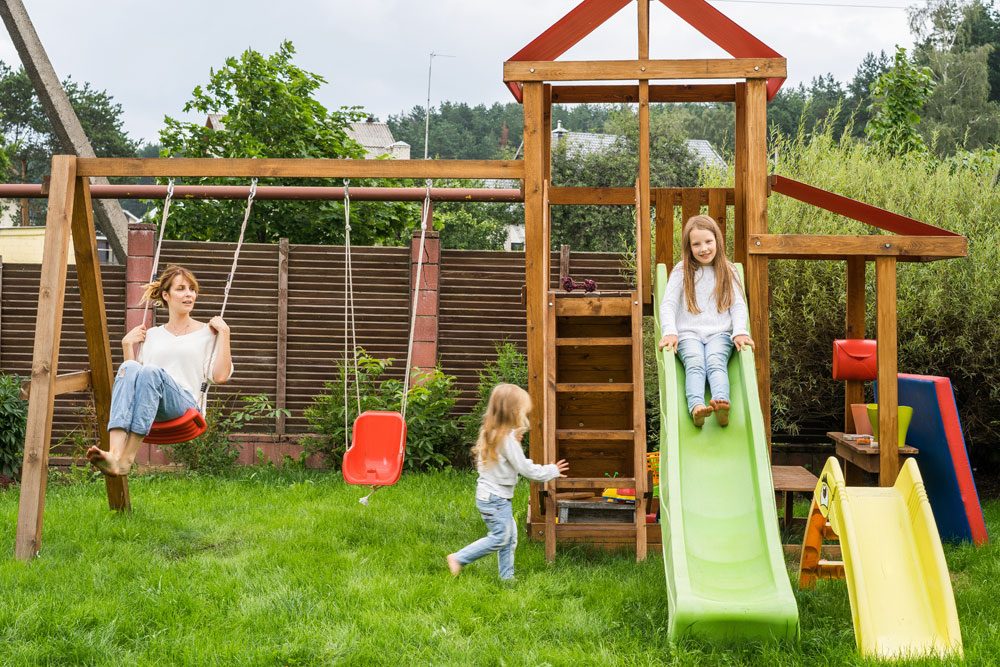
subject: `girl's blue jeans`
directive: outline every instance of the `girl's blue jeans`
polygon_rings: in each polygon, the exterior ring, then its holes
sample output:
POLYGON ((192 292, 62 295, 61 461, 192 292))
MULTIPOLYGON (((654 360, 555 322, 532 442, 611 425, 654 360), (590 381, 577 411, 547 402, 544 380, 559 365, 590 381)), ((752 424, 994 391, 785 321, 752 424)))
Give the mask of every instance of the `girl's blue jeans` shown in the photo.
POLYGON ((728 361, 734 346, 729 333, 721 333, 710 338, 704 343, 697 339, 683 339, 678 344, 678 353, 685 370, 685 380, 686 394, 689 413, 698 405, 705 405, 706 377, 713 399, 730 401, 730 391, 728 373, 728 361))
POLYGON ((488 535, 472 543, 455 553, 455 558, 463 565, 473 562, 493 552, 498 552, 499 575, 501 580, 509 580, 514 578, 514 558, 517 541, 517 530, 513 517, 511 500, 491 494, 487 500, 476 499, 476 505, 488 529, 488 535))
POLYGON ((192 396, 175 382, 167 372, 157 366, 145 366, 135 361, 130 360, 124 362, 120 367, 113 386, 108 430, 116 428, 143 435, 148 434, 154 421, 165 421, 179 417, 191 408, 199 409, 192 396))

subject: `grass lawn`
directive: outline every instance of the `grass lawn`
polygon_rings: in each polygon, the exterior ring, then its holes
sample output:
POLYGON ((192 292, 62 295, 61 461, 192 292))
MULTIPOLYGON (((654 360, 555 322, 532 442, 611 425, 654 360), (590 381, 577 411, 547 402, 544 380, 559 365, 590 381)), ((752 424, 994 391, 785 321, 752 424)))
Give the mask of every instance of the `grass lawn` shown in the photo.
MULTIPOLYGON (((468 567, 457 580, 448 576, 443 555, 482 535, 482 525, 473 503, 474 476, 470 473, 408 474, 397 487, 380 491, 367 509, 357 502, 360 490, 344 485, 337 474, 247 469, 230 478, 163 475, 143 475, 130 481, 135 511, 123 517, 107 510, 101 481, 49 485, 42 556, 28 565, 12 559, 18 497, 15 489, 0 493, 0 516, 5 527, 0 545, 0 663, 7 665, 72 664, 221 664, 288 665, 334 664, 537 665, 825 665, 858 664, 844 582, 822 582, 816 591, 797 592, 802 631, 799 645, 761 644, 725 649, 694 643, 670 646, 664 631, 667 608, 660 554, 639 565, 627 553, 609 554, 585 548, 562 549, 554 566, 545 565, 542 546, 522 539, 517 552, 517 582, 509 587, 498 582, 495 556, 468 567)), ((1000 647, 1000 554, 994 545, 982 549, 947 547, 969 664, 995 664, 1000 647)), ((986 504, 988 527, 995 536, 1000 528, 1000 501, 986 504)), ((524 482, 515 503, 515 515, 523 522, 527 496, 524 482)))

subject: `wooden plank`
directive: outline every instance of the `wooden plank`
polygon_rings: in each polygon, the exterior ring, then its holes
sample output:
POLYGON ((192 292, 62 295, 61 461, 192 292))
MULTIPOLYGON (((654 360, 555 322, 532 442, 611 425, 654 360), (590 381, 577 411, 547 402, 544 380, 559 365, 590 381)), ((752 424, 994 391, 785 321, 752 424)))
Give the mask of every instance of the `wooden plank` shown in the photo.
MULTIPOLYGON (((91 389, 91 375, 90 371, 77 371, 56 376, 54 392, 56 396, 68 393, 74 393, 91 389)), ((26 400, 30 400, 31 388, 31 379, 23 381, 20 394, 22 399, 26 400)))
MULTIPOLYGON (((556 393, 559 387, 556 382, 557 366, 555 339, 556 323, 554 298, 550 295, 546 303, 545 363, 546 410, 544 415, 545 465, 557 462, 556 423, 556 393)), ((556 551, 556 531, 557 509, 555 500, 556 494, 556 479, 545 483, 546 494, 544 495, 545 507, 545 548, 547 562, 553 562, 556 551)))
MULTIPOLYGON (((541 129, 544 102, 542 84, 529 82, 523 90, 524 130, 524 190, 526 321, 528 377, 528 390, 534 406, 530 418, 530 434, 529 457, 536 461, 544 460, 544 418, 546 409, 545 372, 545 319, 547 315, 548 277, 546 264, 548 251, 545 241, 543 193, 544 173, 544 140, 541 129)), ((529 521, 541 521, 541 508, 532 504, 529 514, 529 521)), ((538 483, 532 483, 530 497, 537 498, 540 489, 538 483)))
MULTIPOLYGON (((846 308, 845 339, 865 339, 866 287, 866 266, 863 258, 854 257, 847 260, 846 289, 846 308)), ((857 433, 851 405, 864 402, 864 381, 845 381, 844 415, 844 428, 847 433, 857 433)))
MULTIPOLYGON (((276 352, 275 387, 275 406, 279 411, 286 408, 288 329, 288 281, 289 259, 289 239, 281 238, 278 245, 278 296, 276 352)), ((276 417, 275 434, 279 436, 285 434, 286 416, 280 411, 276 417)))
POLYGON ((747 144, 746 121, 746 82, 737 82, 735 86, 735 123, 734 190, 734 252, 733 261, 747 267, 747 235, 746 212, 747 144))
MULTIPOLYGON (((651 261, 652 245, 650 199, 650 136, 649 81, 639 81, 640 98, 638 110, 639 134, 637 199, 638 205, 637 209, 638 223, 636 242, 638 247, 637 258, 637 280, 636 285, 640 302, 648 305, 652 300, 651 261)), ((648 0, 640 0, 640 24, 642 7, 646 7, 646 49, 648 53, 648 0)))
POLYGON ((617 430, 595 429, 557 429, 556 434, 557 440, 572 441, 623 441, 632 442, 634 439, 634 430, 630 429, 617 430))
POLYGON ((79 158, 78 176, 162 177, 307 178, 465 179, 522 179, 524 175, 524 161, 482 160, 367 160, 313 159, 152 158, 79 158))
POLYGON ((632 424, 634 433, 633 448, 633 470, 636 480, 636 512, 635 516, 636 536, 636 560, 641 562, 647 559, 646 510, 647 476, 646 471, 646 437, 645 426, 646 422, 644 392, 643 335, 643 312, 641 304, 634 301, 632 315, 632 385, 633 389, 632 410, 632 424))
POLYGON ((579 346, 583 347, 602 346, 624 346, 631 345, 632 341, 630 337, 576 337, 574 338, 560 338, 556 340, 556 346, 579 346))
POLYGON ((631 392, 634 385, 630 382, 614 383, 610 382, 606 383, 593 383, 575 382, 573 383, 559 383, 555 384, 555 390, 560 393, 612 393, 631 392))
POLYGON ((563 244, 560 249, 559 274, 560 278, 570 275, 570 246, 563 244))
POLYGON ((656 245, 655 260, 657 264, 665 264, 669 272, 673 265, 674 207, 673 198, 671 194, 660 191, 655 193, 655 205, 656 245))
POLYGON ((76 158, 71 156, 53 156, 39 290, 31 373, 32 387, 28 410, 21 479, 21 487, 14 556, 21 560, 30 560, 40 550, 46 486, 48 451, 51 438, 56 378, 58 366, 73 206, 76 184, 76 158))
POLYGON ((636 479, 632 477, 596 477, 592 478, 574 477, 556 479, 555 484, 558 489, 593 489, 616 488, 634 488, 636 483, 636 479))
POLYGON ((733 58, 729 59, 650 60, 556 61, 508 61, 504 63, 504 82, 631 80, 676 79, 738 79, 760 77, 786 77, 786 60, 782 58, 733 58))
MULTIPOLYGON (((754 78, 746 83, 745 143, 746 151, 745 198, 746 230, 748 235, 767 234, 767 174, 766 81, 754 78)), ((769 309, 768 258, 751 254, 747 259, 747 286, 749 301, 748 305, 751 329, 756 346, 755 358, 761 407, 764 419, 764 425, 770 453, 771 423, 770 378, 769 309)))
MULTIPOLYGON (((100 442, 99 446, 106 451, 110 448, 109 434, 105 427, 110 419, 111 393, 114 379, 106 310, 105 306, 92 203, 90 193, 89 179, 78 177, 75 190, 72 232, 81 302, 91 375, 91 382, 100 442)), ((131 509, 127 477, 104 477, 109 506, 111 510, 127 511, 131 509)))
MULTIPOLYGON (((693 217, 701 213, 701 205, 699 193, 688 189, 682 193, 682 200, 681 204, 682 212, 682 228, 693 217)), ((683 255, 686 249, 681 249, 683 255)))
POLYGON ((551 205, 626 205, 631 206, 635 205, 635 193, 634 188, 601 188, 579 187, 550 187, 549 193, 551 205))
POLYGON ((630 314, 631 304, 632 299, 617 297, 612 298, 596 296, 591 297, 571 298, 556 298, 556 316, 621 316, 630 314))
POLYGON ((898 393, 897 378, 897 303, 896 260, 892 257, 881 257, 876 260, 877 350, 878 365, 879 409, 878 421, 879 425, 880 461, 879 484, 884 487, 894 485, 899 472, 899 460, 897 422, 898 393))
POLYGON ((968 240, 964 237, 945 237, 878 235, 861 236, 839 235, 751 234, 749 249, 750 254, 782 259, 846 259, 852 257, 871 259, 878 257, 895 257, 903 261, 926 261, 933 258, 939 259, 968 256, 968 240))
POLYGON ((724 242, 727 234, 727 215, 726 194, 724 190, 718 189, 710 189, 708 193, 708 215, 714 219, 719 226, 722 233, 724 242))
POLYGON ((649 0, 638 0, 638 9, 637 13, 638 23, 638 56, 639 60, 649 60, 649 0))
POLYGON ((727 206, 735 205, 735 193, 734 188, 694 188, 652 188, 651 191, 653 197, 663 196, 668 198, 668 202, 675 206, 681 206, 684 194, 688 190, 695 190, 698 194, 698 202, 700 206, 705 206, 709 205, 709 197, 710 193, 717 191, 725 194, 725 201, 727 206))
MULTIPOLYGON (((542 119, 543 151, 544 156, 543 167, 543 180, 548 183, 551 183, 551 168, 552 114, 552 93, 550 84, 543 85, 543 115, 542 119)), ((550 243, 545 246, 550 248, 550 243)))
MULTIPOLYGON (((566 104, 579 103, 607 103, 634 104, 639 102, 639 92, 638 85, 555 85, 552 89, 552 99, 554 103, 566 104)), ((650 86, 650 103, 714 102, 721 103, 735 101, 735 84, 664 84, 650 86)))

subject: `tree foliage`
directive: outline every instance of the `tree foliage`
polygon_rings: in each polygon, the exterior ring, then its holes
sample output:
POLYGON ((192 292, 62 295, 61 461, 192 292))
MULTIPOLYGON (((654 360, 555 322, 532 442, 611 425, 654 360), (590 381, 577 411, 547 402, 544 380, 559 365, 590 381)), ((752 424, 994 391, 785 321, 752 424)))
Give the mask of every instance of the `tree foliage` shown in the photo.
MULTIPOLYGON (((358 106, 331 111, 314 98, 325 78, 294 65, 294 45, 285 40, 275 54, 265 55, 250 48, 238 57, 229 57, 221 68, 211 70, 207 84, 195 86, 191 99, 183 106, 184 113, 221 116, 221 128, 208 127, 205 122, 189 122, 167 117, 160 133, 162 155, 170 157, 283 158, 364 158, 364 151, 346 132, 350 123, 367 117, 358 106)), ((342 243, 344 239, 344 210, 342 202, 257 201, 247 229, 247 240, 267 243, 286 237, 295 243, 342 243)), ((169 234, 177 238, 220 241, 236 239, 242 220, 244 201, 180 201, 171 211, 169 234)), ((400 204, 354 203, 352 207, 352 242, 361 245, 398 244, 406 239, 406 232, 419 223, 415 207, 400 204)), ((320 179, 261 179, 259 184, 308 185, 329 185, 320 179)), ((195 179, 200 184, 227 182, 222 179, 195 179)), ((358 180, 351 185, 372 185, 376 182, 358 180)))
POLYGON ((924 67, 918 67, 909 61, 905 48, 897 47, 893 67, 877 78, 872 88, 874 99, 872 106, 872 117, 866 127, 866 134, 872 145, 892 155, 901 155, 926 152, 927 147, 917 127, 920 122, 920 110, 928 99, 934 86, 931 69, 924 67))

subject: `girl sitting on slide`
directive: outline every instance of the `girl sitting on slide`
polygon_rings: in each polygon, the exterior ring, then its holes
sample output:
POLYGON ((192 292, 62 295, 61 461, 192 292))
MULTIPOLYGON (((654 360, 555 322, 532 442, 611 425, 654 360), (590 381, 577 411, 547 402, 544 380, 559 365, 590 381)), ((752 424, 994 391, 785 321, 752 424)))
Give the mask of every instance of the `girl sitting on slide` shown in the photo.
POLYGON ((688 408, 696 427, 702 427, 707 416, 715 412, 718 423, 723 427, 729 424, 730 397, 727 366, 734 344, 737 349, 755 346, 747 330, 747 308, 735 268, 726 258, 721 230, 714 219, 706 215, 697 215, 688 220, 682 231, 682 260, 671 271, 660 307, 662 334, 659 346, 677 352, 685 369, 685 384, 688 408), (706 375, 711 394, 709 405, 705 406, 706 375))
POLYGON ((154 421, 166 421, 180 417, 191 408, 202 410, 203 382, 206 378, 217 385, 226 382, 233 372, 230 347, 230 328, 221 317, 215 316, 206 324, 191 317, 199 289, 195 276, 183 267, 172 265, 162 272, 159 279, 146 286, 143 301, 167 306, 169 318, 166 324, 148 329, 142 324, 130 330, 122 340, 124 359, 113 385, 109 424, 110 450, 106 452, 94 445, 87 452, 88 460, 104 474, 111 476, 127 475, 144 438, 149 432, 154 421), (135 346, 139 344, 141 348, 136 357, 135 346))

